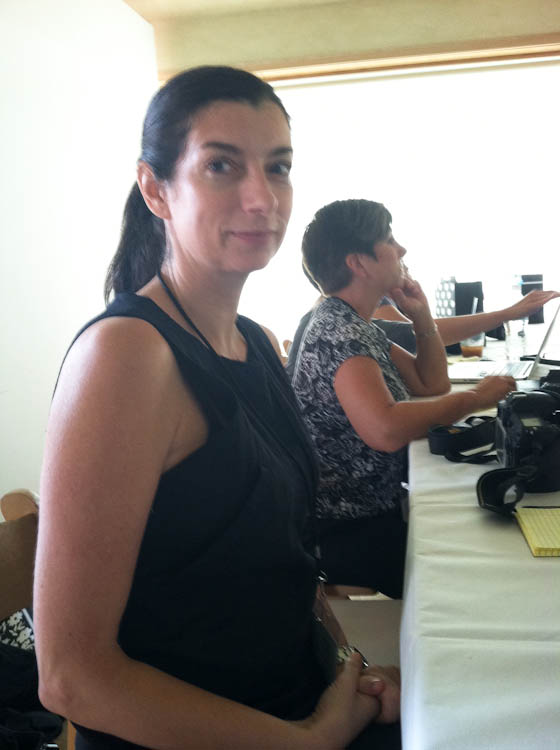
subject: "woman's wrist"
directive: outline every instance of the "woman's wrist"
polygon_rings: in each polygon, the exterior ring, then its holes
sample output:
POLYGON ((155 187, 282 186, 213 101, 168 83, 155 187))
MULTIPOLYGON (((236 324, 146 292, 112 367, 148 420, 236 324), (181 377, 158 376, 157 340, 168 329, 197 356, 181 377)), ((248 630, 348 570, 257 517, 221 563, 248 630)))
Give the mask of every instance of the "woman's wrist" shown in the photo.
POLYGON ((438 330, 437 326, 433 323, 432 327, 425 330, 419 330, 419 331, 414 328, 414 332, 417 339, 420 338, 429 338, 438 334, 438 330))
POLYGON ((413 320, 413 326, 414 332, 417 338, 427 338, 438 333, 438 329, 436 324, 428 310, 427 314, 416 317, 413 320))
POLYGON ((463 396, 466 400, 464 409, 464 413, 467 414, 472 411, 476 411, 482 408, 480 397, 478 392, 475 388, 471 388, 461 392, 459 395, 463 396))
POLYGON ((507 323, 512 320, 518 320, 528 316, 529 313, 523 310, 519 311, 518 303, 516 303, 497 312, 500 319, 496 326, 507 323))
POLYGON ((290 744, 291 750, 327 750, 331 746, 327 744, 327 739, 320 730, 318 726, 316 717, 313 714, 305 719, 287 722, 295 729, 293 740, 290 744))

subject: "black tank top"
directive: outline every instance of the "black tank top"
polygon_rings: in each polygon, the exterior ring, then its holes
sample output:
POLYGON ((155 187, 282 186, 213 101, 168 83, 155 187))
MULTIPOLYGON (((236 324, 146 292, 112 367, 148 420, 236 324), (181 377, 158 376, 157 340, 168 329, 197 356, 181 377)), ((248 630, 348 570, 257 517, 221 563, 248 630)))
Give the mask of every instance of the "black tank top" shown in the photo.
MULTIPOLYGON (((285 718, 301 718, 309 713, 324 685, 309 645, 317 573, 310 530, 317 476, 314 457, 284 370, 261 327, 239 315, 237 325, 247 343, 247 361, 240 362, 218 357, 147 298, 127 293, 119 295, 104 313, 86 325, 111 316, 141 318, 154 326, 169 344, 184 379, 209 423, 207 443, 161 476, 142 541, 128 601, 120 626, 119 644, 129 656, 214 693, 285 718)), ((83 748, 132 748, 132 744, 78 727, 83 748)))

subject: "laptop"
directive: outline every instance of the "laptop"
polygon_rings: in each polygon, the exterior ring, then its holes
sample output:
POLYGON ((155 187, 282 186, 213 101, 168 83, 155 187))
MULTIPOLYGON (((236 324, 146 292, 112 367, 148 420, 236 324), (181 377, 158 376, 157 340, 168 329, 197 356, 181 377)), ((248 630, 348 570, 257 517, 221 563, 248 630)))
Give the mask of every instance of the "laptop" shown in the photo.
POLYGON ((451 383, 475 383, 490 375, 508 375, 518 380, 524 380, 529 378, 534 368, 541 363, 550 365, 550 360, 543 361, 543 355, 549 350, 549 343, 556 319, 560 310, 559 304, 550 322, 543 338, 538 352, 534 359, 526 361, 503 361, 479 360, 471 362, 467 361, 456 362, 449 365, 448 374, 451 383))
POLYGON ((539 363, 542 365, 550 365, 558 367, 560 366, 560 317, 558 323, 554 328, 547 336, 539 353, 539 363))

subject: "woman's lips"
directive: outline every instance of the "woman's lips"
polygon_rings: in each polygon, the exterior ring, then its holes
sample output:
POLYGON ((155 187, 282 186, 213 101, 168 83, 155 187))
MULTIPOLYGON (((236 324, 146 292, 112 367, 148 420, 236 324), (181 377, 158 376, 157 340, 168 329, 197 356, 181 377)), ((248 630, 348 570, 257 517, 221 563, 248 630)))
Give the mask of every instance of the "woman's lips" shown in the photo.
POLYGON ((235 230, 230 232, 231 236, 249 243, 259 243, 272 237, 277 233, 272 230, 235 230))

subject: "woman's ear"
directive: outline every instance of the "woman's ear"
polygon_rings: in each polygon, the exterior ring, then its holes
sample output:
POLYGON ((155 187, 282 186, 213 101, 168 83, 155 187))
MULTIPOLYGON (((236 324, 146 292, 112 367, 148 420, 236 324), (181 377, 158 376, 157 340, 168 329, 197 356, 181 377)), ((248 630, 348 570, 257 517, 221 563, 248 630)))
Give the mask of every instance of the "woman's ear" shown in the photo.
POLYGON ((140 161, 137 168, 137 182, 141 193, 148 207, 153 214, 162 219, 169 219, 170 215, 167 203, 165 187, 164 183, 156 178, 150 166, 144 162, 140 161))
POLYGON ((351 253, 346 256, 345 261, 346 265, 351 271, 353 275, 362 277, 366 272, 366 270, 363 263, 361 254, 357 253, 351 253))

